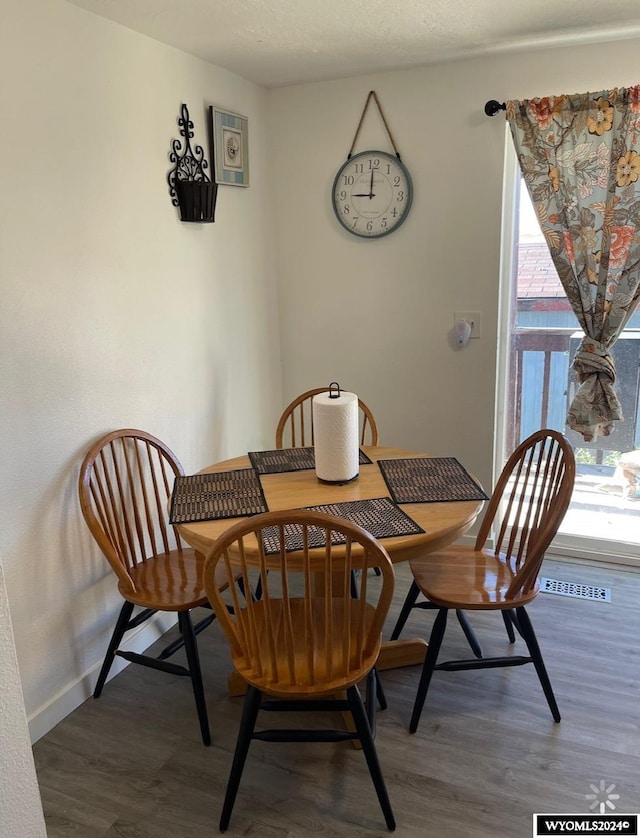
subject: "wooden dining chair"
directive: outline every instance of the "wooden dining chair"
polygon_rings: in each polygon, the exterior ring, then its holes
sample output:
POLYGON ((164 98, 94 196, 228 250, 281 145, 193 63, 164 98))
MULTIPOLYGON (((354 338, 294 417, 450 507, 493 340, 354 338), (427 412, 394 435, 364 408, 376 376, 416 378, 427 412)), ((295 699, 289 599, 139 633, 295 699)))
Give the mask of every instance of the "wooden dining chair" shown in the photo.
MULTIPOLYGON (((276 431, 276 449, 310 446, 314 444, 312 400, 314 396, 329 391, 327 386, 306 391, 293 400, 284 410, 279 420, 276 431)), ((362 400, 358 398, 359 410, 360 445, 367 445, 376 446, 378 442, 378 429, 372 411, 362 400)))
MULTIPOLYGON (((211 740, 196 640, 196 635, 215 619, 212 610, 194 627, 190 612, 194 607, 209 606, 202 581, 204 557, 183 544, 176 530, 167 523, 168 505, 175 477, 184 473, 179 460, 164 443, 146 432, 132 429, 121 429, 107 434, 91 446, 83 460, 79 477, 79 496, 82 513, 90 531, 117 577, 119 591, 124 600, 94 690, 94 699, 100 696, 116 654, 128 661, 191 679, 203 743, 208 746, 211 740), (124 635, 139 626, 155 614, 162 611, 177 613, 180 636, 156 657, 120 649, 124 635), (167 661, 182 646, 186 653, 187 667, 167 661)), ((226 586, 226 577, 221 572, 214 582, 226 586)))
POLYGON ((359 739, 388 828, 395 829, 395 822, 374 744, 377 676, 375 665, 381 645, 381 633, 393 594, 394 570, 387 552, 371 534, 343 519, 310 510, 285 510, 253 516, 231 527, 213 544, 204 566, 204 587, 229 641, 234 668, 248 685, 237 742, 220 821, 220 831, 227 829, 251 740, 286 742, 334 742, 359 739), (351 713, 355 730, 313 729, 255 729, 259 711, 273 710, 312 711, 338 710, 351 713), (222 568, 230 580, 239 569, 244 589, 253 590, 257 576, 262 582, 262 598, 242 601, 235 586, 229 588, 229 608, 219 589, 218 572, 222 568), (360 569, 357 597, 351 595, 351 574, 360 569), (373 582, 366 569, 377 565, 383 577, 373 582), (357 684, 366 682, 366 698, 364 706, 357 684))
POLYGON ((434 670, 451 671, 534 664, 554 721, 559 722, 561 717, 526 606, 539 592, 538 574, 546 551, 557 532, 570 502, 575 478, 575 458, 569 442, 557 431, 544 429, 533 434, 519 445, 505 464, 488 505, 474 546, 454 545, 410 563, 413 582, 393 633, 398 636, 420 591, 438 610, 431 633, 410 723, 410 733, 416 732, 434 670), (508 616, 506 621, 515 628, 527 646, 528 654, 437 662, 446 627, 448 614, 451 609, 474 610, 497 610, 508 616), (488 546, 489 535, 493 535, 493 546, 488 546))

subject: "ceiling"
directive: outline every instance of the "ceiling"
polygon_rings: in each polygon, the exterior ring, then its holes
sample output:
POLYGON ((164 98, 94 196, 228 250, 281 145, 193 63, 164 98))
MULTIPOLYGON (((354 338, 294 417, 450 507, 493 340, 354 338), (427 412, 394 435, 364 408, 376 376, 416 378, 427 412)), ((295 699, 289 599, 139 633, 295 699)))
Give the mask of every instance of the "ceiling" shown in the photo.
POLYGON ((550 46, 628 38, 640 35, 640 2, 636 0, 450 0, 232 0, 68 0, 75 5, 231 71, 264 87, 276 87, 412 67, 453 59, 550 46))

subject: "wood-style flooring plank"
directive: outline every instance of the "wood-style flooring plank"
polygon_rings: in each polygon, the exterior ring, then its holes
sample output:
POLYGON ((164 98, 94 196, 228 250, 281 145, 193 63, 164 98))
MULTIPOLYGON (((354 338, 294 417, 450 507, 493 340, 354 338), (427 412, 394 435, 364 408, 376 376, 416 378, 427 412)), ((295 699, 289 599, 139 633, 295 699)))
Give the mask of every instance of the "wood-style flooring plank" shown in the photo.
MULTIPOLYGON (((612 604, 540 594, 529 609, 562 715, 562 723, 554 724, 532 666, 435 674, 416 735, 407 733, 420 667, 407 667, 381 672, 389 708, 378 714, 377 749, 398 825, 396 836, 460 838, 514 838, 531 835, 533 812, 588 812, 590 786, 603 780, 616 786, 618 812, 640 812, 640 574, 629 570, 546 560, 545 576, 612 588, 612 604)), ((198 637, 213 741, 208 749, 201 742, 189 681, 132 665, 107 684, 100 700, 90 699, 33 746, 49 838, 193 838, 216 833, 243 701, 227 695, 229 657, 225 639, 215 623, 198 637)), ((348 744, 281 744, 253 742, 227 835, 261 838, 359 838, 388 835, 363 756, 348 744)), ((522 654, 524 644, 509 645, 500 614, 474 612, 468 615, 486 654, 522 654)), ((450 619, 440 658, 471 656, 456 620, 450 619)), ((413 611, 402 636, 428 638, 435 611, 413 611)), ((411 579, 408 566, 397 566, 396 594, 387 633, 388 637, 411 579)), ((305 726, 311 719, 296 713, 291 722, 305 726)), ((318 722, 338 724, 328 713, 318 722)))

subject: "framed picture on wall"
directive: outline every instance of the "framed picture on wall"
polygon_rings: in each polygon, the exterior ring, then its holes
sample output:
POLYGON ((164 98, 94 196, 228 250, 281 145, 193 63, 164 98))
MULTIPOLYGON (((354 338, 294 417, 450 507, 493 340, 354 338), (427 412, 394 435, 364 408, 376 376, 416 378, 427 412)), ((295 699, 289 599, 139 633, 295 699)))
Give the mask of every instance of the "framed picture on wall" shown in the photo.
POLYGON ((245 187, 249 186, 248 120, 246 117, 214 106, 209 106, 209 132, 212 145, 212 159, 215 182, 219 184, 245 187))

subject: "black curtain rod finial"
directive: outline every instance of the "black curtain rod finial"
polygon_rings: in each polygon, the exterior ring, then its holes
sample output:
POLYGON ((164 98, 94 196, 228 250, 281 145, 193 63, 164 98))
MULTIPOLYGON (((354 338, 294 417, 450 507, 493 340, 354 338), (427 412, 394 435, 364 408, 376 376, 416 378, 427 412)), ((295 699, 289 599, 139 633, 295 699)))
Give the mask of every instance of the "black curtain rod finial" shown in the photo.
POLYGON ((484 107, 484 111, 487 116, 494 116, 501 110, 506 110, 506 103, 500 103, 496 100, 489 100, 484 107))

